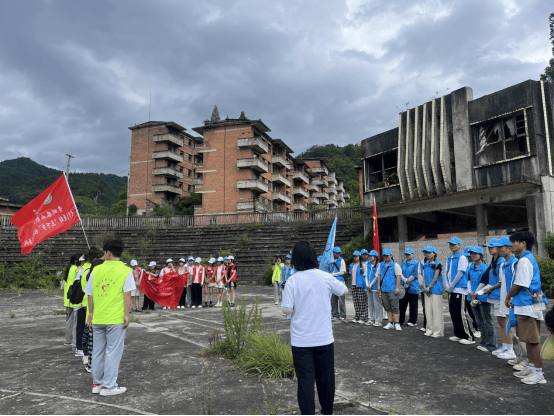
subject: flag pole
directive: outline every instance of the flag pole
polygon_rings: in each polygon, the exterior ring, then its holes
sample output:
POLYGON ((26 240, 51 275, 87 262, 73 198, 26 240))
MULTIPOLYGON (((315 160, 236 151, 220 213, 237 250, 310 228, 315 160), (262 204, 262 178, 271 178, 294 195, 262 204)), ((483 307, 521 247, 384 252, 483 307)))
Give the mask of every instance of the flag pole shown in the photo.
POLYGON ((64 177, 68 188, 74 205, 79 219, 79 222, 81 225, 88 248, 90 249, 90 245, 88 241, 84 227, 76 204, 69 185, 67 176, 65 172, 64 173, 64 177))

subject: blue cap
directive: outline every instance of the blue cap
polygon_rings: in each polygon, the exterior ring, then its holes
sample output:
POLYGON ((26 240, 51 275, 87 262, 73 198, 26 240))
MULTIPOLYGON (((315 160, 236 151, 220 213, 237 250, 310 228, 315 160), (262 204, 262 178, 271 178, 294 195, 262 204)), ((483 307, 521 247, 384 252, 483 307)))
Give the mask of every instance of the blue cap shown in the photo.
POLYGON ((450 238, 449 243, 450 244, 461 244, 461 239, 456 236, 454 236, 450 238))
POLYGON ((471 247, 469 251, 470 253, 474 253, 484 255, 484 251, 482 247, 476 246, 472 247, 471 247))
POLYGON ((389 249, 384 249, 382 253, 384 255, 390 256, 392 255, 392 251, 389 249))
POLYGON ((411 248, 406 248, 404 254, 405 254, 409 255, 414 254, 414 250, 411 248))
POLYGON ((285 257, 285 258, 290 259, 292 259, 292 255, 291 254, 287 254, 285 257))
POLYGON ((433 246, 429 245, 425 245, 422 251, 424 252, 437 253, 436 248, 433 246))
POLYGON ((474 247, 470 246, 466 246, 464 250, 464 255, 470 255, 470 250, 474 247))
POLYGON ((365 254, 369 254, 367 250, 366 249, 362 249, 360 252, 360 255, 365 254))
POLYGON ((360 251, 357 251, 357 250, 353 252, 352 255, 355 256, 359 256, 361 255, 360 251))
POLYGON ((321 262, 322 258, 322 256, 319 256, 317 259, 317 261, 321 262))
POLYGON ((378 258, 379 254, 376 250, 371 250, 373 251, 369 252, 369 255, 372 256, 377 256, 378 258))
POLYGON ((223 260, 227 260, 228 258, 229 257, 225 256, 224 255, 223 260))
POLYGON ((494 247, 498 247, 498 245, 500 242, 500 240, 494 238, 490 240, 491 241, 483 246, 491 248, 494 247))
POLYGON ((512 243, 509 237, 505 236, 502 236, 500 239, 500 241, 497 246, 497 247, 508 246, 512 246, 512 243))
POLYGON ((337 253, 341 253, 341 251, 340 247, 334 247, 333 250, 333 252, 337 253))
POLYGON ((192 256, 188 256, 187 260, 194 260, 194 257, 192 256))

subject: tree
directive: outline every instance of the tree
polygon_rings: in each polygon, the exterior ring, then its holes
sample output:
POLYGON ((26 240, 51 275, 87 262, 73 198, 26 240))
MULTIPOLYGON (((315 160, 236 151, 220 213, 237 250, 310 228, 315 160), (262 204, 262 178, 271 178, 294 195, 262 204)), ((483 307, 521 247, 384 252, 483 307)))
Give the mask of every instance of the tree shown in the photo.
POLYGON ((190 196, 180 198, 176 205, 176 210, 177 214, 182 215, 194 215, 194 205, 202 205, 202 194, 191 192, 190 196))
POLYGON ((554 82, 554 13, 551 13, 549 17, 550 35, 550 40, 553 46, 552 50, 553 58, 551 58, 549 62, 549 66, 545 68, 545 72, 539 77, 543 81, 550 82, 554 82))
POLYGON ((244 111, 241 111, 241 113, 239 117, 240 120, 247 120, 246 116, 245 115, 244 111))

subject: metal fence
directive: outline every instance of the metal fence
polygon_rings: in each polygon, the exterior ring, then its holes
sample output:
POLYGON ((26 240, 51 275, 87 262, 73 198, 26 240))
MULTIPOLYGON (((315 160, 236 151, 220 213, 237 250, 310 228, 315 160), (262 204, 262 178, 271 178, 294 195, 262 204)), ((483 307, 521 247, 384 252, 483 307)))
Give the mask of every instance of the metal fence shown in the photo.
MULTIPOLYGON (((262 223, 288 223, 300 221, 314 222, 334 220, 335 216, 339 219, 350 219, 359 214, 355 208, 339 208, 337 209, 329 209, 313 212, 277 212, 261 213, 263 212, 184 216, 161 217, 147 216, 115 217, 83 217, 81 223, 86 228, 142 228, 162 226, 180 228, 210 226, 262 223)), ((11 216, 0 216, 0 226, 8 228, 15 227, 9 223, 11 216)), ((73 227, 81 227, 80 223, 73 227)))

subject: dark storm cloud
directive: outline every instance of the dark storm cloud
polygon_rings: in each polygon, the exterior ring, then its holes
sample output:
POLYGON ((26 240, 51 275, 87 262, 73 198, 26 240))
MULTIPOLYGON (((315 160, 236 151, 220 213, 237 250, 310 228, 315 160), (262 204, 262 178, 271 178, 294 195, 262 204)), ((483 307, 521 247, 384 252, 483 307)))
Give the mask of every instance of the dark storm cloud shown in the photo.
POLYGON ((77 170, 116 173, 127 170, 130 142, 128 127, 148 120, 150 90, 152 94, 151 120, 173 120, 189 129, 202 124, 216 103, 222 116, 237 117, 243 109, 250 119, 262 118, 276 138, 283 138, 298 154, 313 144, 335 143, 341 145, 352 143, 396 125, 399 110, 425 102, 438 91, 439 95, 462 86, 472 86, 475 98, 528 79, 537 79, 549 57, 547 7, 539 0, 522 3, 511 1, 370 1, 352 0, 324 3, 313 0, 300 2, 222 1, 200 2, 162 1, 117 1, 75 2, 69 0, 32 2, 0 2, 0 122, 1 160, 27 156, 40 163, 62 169, 66 152, 76 156, 71 165, 77 170))

